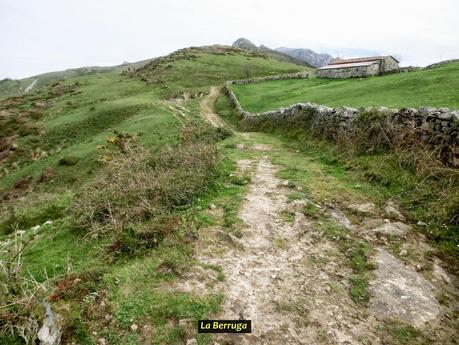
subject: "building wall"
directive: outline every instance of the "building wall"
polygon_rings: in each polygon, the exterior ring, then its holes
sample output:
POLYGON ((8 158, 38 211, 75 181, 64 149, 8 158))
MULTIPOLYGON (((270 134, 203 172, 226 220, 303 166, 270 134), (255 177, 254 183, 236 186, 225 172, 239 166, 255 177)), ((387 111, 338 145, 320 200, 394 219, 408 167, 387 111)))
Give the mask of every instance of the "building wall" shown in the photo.
POLYGON ((381 67, 381 72, 387 72, 399 70, 399 65, 397 61, 393 58, 389 56, 383 59, 381 67))
POLYGON ((343 78, 360 77, 364 77, 376 75, 380 72, 380 64, 376 62, 376 63, 368 66, 348 67, 344 68, 324 69, 318 69, 316 72, 316 76, 322 78, 343 78))

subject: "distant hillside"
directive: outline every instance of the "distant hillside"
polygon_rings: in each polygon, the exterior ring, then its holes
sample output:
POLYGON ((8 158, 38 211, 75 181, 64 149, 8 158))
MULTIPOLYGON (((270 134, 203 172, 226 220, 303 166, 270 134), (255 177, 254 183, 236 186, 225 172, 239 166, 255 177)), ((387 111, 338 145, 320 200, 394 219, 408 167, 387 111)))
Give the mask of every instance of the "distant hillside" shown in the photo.
POLYGON ((258 52, 264 55, 279 61, 284 61, 296 64, 302 66, 312 67, 314 66, 303 60, 296 58, 275 50, 263 45, 261 45, 258 47, 249 40, 245 38, 241 38, 237 40, 231 45, 235 48, 244 49, 253 51, 258 52))
POLYGON ((296 48, 292 48, 280 47, 275 50, 288 55, 294 58, 304 61, 309 64, 313 66, 318 68, 326 65, 334 58, 328 54, 324 54, 316 53, 310 49, 296 48))
POLYGON ((296 64, 253 50, 241 49, 228 46, 214 45, 215 46, 196 47, 181 49, 167 56, 159 58, 149 63, 135 72, 136 76, 153 85, 161 85, 161 91, 164 95, 173 96, 178 92, 185 91, 198 93, 209 86, 221 84, 227 80, 248 78, 286 73, 292 73, 307 70, 308 66, 296 64))
POLYGON ((50 85, 58 81, 60 81, 75 77, 100 73, 104 73, 114 71, 121 71, 130 68, 136 69, 141 67, 153 60, 153 58, 132 63, 126 62, 122 64, 114 66, 89 66, 69 69, 62 71, 50 72, 41 74, 26 78, 16 80, 8 78, 0 80, 0 99, 6 97, 17 96, 30 91, 37 89, 41 87, 50 85))

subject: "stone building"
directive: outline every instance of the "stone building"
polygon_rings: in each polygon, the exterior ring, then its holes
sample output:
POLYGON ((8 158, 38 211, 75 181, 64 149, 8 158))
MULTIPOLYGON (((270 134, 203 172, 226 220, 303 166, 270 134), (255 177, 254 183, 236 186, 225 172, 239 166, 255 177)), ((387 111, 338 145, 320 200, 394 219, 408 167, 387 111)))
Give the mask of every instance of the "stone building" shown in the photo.
POLYGON ((397 71, 399 70, 399 61, 391 56, 377 56, 375 57, 370 57, 347 59, 336 59, 332 61, 326 66, 317 69, 316 73, 317 77, 324 78, 340 78, 363 77, 372 76, 397 71))

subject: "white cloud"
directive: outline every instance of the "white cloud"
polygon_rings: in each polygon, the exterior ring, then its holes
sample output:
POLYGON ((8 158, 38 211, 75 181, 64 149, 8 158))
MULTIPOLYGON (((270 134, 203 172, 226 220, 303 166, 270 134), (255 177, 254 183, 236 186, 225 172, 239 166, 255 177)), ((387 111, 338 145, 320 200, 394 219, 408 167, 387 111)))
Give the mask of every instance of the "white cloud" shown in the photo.
POLYGON ((256 0, 132 0, 128 1, 114 0, 40 0, 0 0, 0 77, 23 77, 43 72, 87 65, 107 65, 139 60, 165 54, 181 47, 218 43, 228 44, 240 37, 246 37, 258 44, 263 44, 273 47, 283 46, 311 48, 321 51, 336 52, 343 55, 362 50, 393 54, 401 57, 402 63, 423 65, 443 59, 459 57, 459 2, 455 0, 421 0, 413 1, 387 0, 383 2, 371 0, 334 0, 322 1, 288 0, 278 1, 256 0))

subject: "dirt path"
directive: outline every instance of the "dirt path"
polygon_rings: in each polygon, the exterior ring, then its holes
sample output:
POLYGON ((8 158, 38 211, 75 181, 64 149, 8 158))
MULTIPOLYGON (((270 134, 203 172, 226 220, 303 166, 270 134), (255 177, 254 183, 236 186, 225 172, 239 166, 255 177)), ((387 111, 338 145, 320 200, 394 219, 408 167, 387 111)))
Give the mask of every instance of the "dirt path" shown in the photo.
POLYGON ((31 83, 31 84, 26 87, 24 91, 26 93, 30 92, 34 87, 38 81, 40 79, 36 78, 38 79, 34 79, 31 83))
MULTIPOLYGON (((223 312, 217 317, 223 319, 250 319, 253 324, 253 334, 244 336, 226 335, 215 336, 215 340, 221 344, 229 343, 240 344, 317 344, 326 343, 331 339, 336 339, 340 343, 357 344, 358 337, 367 336, 365 331, 369 323, 364 314, 356 308, 343 288, 337 286, 334 296, 330 297, 331 287, 337 285, 336 277, 343 277, 350 273, 348 269, 339 265, 333 258, 338 259, 340 255, 336 248, 324 241, 319 240, 320 236, 301 212, 304 202, 287 203, 287 195, 292 191, 274 176, 277 170, 266 158, 251 163, 256 165, 251 186, 239 214, 245 225, 242 239, 232 238, 230 246, 221 245, 209 246, 199 251, 198 260, 208 265, 222 266, 225 277, 224 285, 218 287, 225 296, 223 312), (294 216, 293 221, 285 221, 282 216, 286 212, 294 216), (317 265, 315 259, 324 260, 323 264, 317 265)), ((243 167, 247 166, 247 161, 241 161, 239 165, 243 167)), ((205 281, 205 277, 201 276, 198 280, 205 281)))
MULTIPOLYGON (((238 175, 251 175, 251 183, 239 211, 239 217, 243 223, 240 239, 217 226, 202 232, 195 253, 196 258, 200 264, 186 277, 180 289, 197 294, 220 293, 224 296, 222 310, 214 319, 252 319, 252 334, 242 335, 226 334, 213 336, 213 344, 395 344, 392 331, 383 331, 390 319, 426 331, 432 344, 454 343, 446 341, 454 333, 449 322, 443 323, 450 310, 439 303, 436 297, 447 291, 453 309, 457 307, 457 281, 445 272, 435 262, 431 279, 427 280, 417 269, 418 264, 408 265, 388 252, 389 248, 381 244, 381 236, 405 236, 403 246, 412 253, 418 263, 422 261, 430 249, 417 238, 405 238, 412 228, 400 221, 384 219, 373 210, 374 205, 347 205, 366 212, 359 222, 351 221, 342 210, 326 205, 316 205, 326 214, 325 218, 343 226, 376 247, 372 260, 376 267, 370 285, 371 298, 368 304, 358 304, 351 299, 349 292, 349 279, 354 273, 347 263, 347 254, 338 248, 339 243, 326 237, 317 227, 317 219, 304 215, 305 206, 312 202, 305 198, 290 201, 288 196, 297 191, 276 176, 279 169, 269 160, 274 147, 252 141, 250 133, 235 133, 247 143, 238 145, 240 150, 255 152, 254 158, 238 160, 238 175), (215 267, 221 267, 224 279, 218 279, 215 267)), ((218 96, 218 89, 214 88, 201 104, 203 114, 214 126, 223 126, 223 122, 212 110, 212 102, 218 96)), ((414 337, 406 344, 418 344, 423 339, 414 337)), ((400 213, 391 206, 395 217, 401 217, 400 213)))
POLYGON ((219 88, 214 86, 210 88, 210 93, 202 99, 200 103, 201 111, 202 116, 214 127, 224 127, 224 123, 220 117, 213 111, 213 106, 219 94, 219 88))

